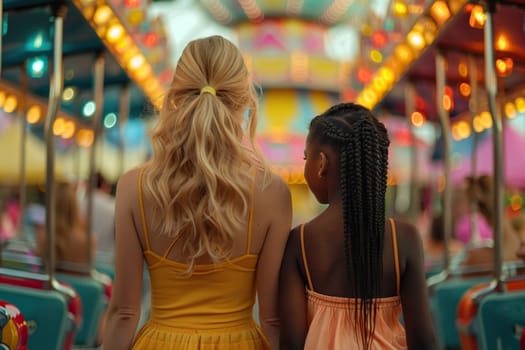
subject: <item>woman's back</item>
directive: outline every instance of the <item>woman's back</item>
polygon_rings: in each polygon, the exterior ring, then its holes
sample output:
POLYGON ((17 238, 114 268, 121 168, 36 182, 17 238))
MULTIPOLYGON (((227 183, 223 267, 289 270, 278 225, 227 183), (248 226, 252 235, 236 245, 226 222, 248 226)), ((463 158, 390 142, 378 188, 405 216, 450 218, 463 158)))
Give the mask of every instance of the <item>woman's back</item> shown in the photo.
MULTIPOLYGON (((125 175, 129 183, 136 181, 135 191, 131 190, 132 214, 150 275, 152 300, 150 320, 141 331, 134 345, 136 349, 157 347, 159 339, 170 339, 174 344, 202 342, 219 345, 225 348, 254 349, 270 348, 259 327, 255 325, 252 314, 255 301, 256 287, 271 284, 272 276, 263 272, 271 264, 279 264, 280 260, 275 258, 279 251, 263 250, 266 238, 275 239, 267 234, 277 224, 275 212, 266 210, 269 206, 285 216, 290 206, 288 189, 282 180, 274 175, 267 186, 262 188, 264 173, 260 171, 250 179, 252 191, 249 212, 245 219, 244 231, 235 233, 231 257, 227 261, 215 262, 208 256, 197 258, 191 275, 184 275, 188 267, 187 260, 181 252, 182 244, 175 239, 155 233, 156 221, 162 220, 161 214, 156 210, 151 196, 142 184, 142 170, 136 169, 125 175), (203 334, 209 336, 208 340, 203 339, 203 334)), ((260 316, 263 322, 271 322, 277 317, 275 307, 275 296, 265 293, 262 288, 260 316)), ((285 227, 288 223, 282 222, 285 227)))
POLYGON ((131 345, 138 319, 139 292, 143 265, 145 258, 152 275, 153 317, 141 332, 135 343, 137 347, 164 348, 168 337, 174 348, 245 348, 264 348, 264 340, 250 313, 256 290, 259 300, 262 329, 274 347, 278 341, 277 287, 279 268, 291 223, 291 202, 289 190, 282 180, 271 176, 254 139, 258 112, 257 94, 240 50, 232 43, 217 35, 191 41, 182 52, 157 122, 151 133, 152 158, 144 167, 143 178, 139 187, 139 170, 130 171, 120 178, 117 188, 116 217, 116 272, 108 325, 111 333, 119 332, 118 339, 108 338, 103 347, 128 349, 131 345), (243 328, 240 340, 237 322, 243 328), (155 322, 162 322, 158 329, 155 322))
MULTIPOLYGON (((269 206, 274 207, 284 204, 276 201, 287 193, 287 188, 285 183, 277 176, 273 175, 267 188, 262 189, 261 185, 264 175, 260 170, 255 176, 251 176, 251 181, 253 181, 252 194, 253 192, 251 207, 253 210, 252 233, 251 237, 252 241, 248 242, 249 237, 248 233, 250 224, 250 217, 248 214, 243 220, 245 230, 237 233, 233 243, 231 258, 233 259, 241 257, 247 254, 246 247, 250 246, 249 254, 257 255, 261 251, 266 234, 275 217, 272 211, 268 210, 269 206)), ((147 190, 143 190, 144 210, 149 235, 151 251, 158 255, 162 256, 171 243, 173 243, 173 238, 164 235, 160 235, 154 231, 154 223, 162 220, 161 213, 156 209, 151 197, 147 190)), ((181 252, 181 245, 175 243, 167 257, 169 260, 181 262, 185 261, 186 257, 181 252)), ((204 256, 196 259, 196 264, 200 265, 214 263, 209 256, 204 256)), ((141 240, 144 247, 146 246, 144 238, 143 225, 137 229, 141 235, 141 240)), ((136 219, 141 219, 140 214, 140 202, 137 202, 135 214, 139 214, 136 219)), ((138 172, 133 175, 138 177, 138 172)))

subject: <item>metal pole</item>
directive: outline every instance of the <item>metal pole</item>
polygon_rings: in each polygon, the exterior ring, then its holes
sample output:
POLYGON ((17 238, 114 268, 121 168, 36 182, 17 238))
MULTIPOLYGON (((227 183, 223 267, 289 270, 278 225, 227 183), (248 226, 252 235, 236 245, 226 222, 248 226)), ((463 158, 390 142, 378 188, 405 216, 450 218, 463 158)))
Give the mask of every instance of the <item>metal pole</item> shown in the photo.
POLYGON ((122 92, 120 96, 119 107, 118 121, 119 133, 119 156, 120 166, 119 173, 122 174, 125 169, 125 138, 124 131, 127 123, 129 119, 130 107, 130 88, 129 84, 125 84, 122 89, 122 92))
POLYGON ((55 279, 55 271, 56 261, 55 250, 56 228, 56 219, 55 204, 56 200, 55 191, 55 138, 53 132, 53 126, 57 115, 63 88, 63 63, 62 58, 63 30, 63 26, 66 8, 62 6, 57 6, 54 21, 53 72, 51 78, 51 83, 49 95, 49 104, 45 124, 46 158, 46 198, 45 202, 46 206, 46 235, 47 241, 46 257, 50 286, 54 287, 58 284, 55 279))
MULTIPOLYGON (((18 114, 21 119, 20 161, 19 192, 20 218, 24 218, 27 198, 26 175, 26 159, 27 149, 26 145, 27 131, 26 110, 28 89, 28 82, 25 63, 21 68, 21 80, 22 96, 18 110, 18 114)), ((18 224, 17 231, 18 236, 21 240, 25 240, 24 220, 20 220, 18 224)))
POLYGON ((493 20, 494 4, 490 3, 486 12, 486 20, 484 28, 485 68, 485 73, 486 77, 485 82, 487 93, 489 108, 493 123, 493 131, 492 135, 493 139, 494 185, 494 216, 493 220, 494 242, 494 276, 497 284, 501 287, 503 255, 502 243, 503 235, 504 202, 503 193, 503 158, 502 135, 502 127, 501 118, 496 99, 498 91, 497 81, 495 69, 494 44, 494 35, 493 20))
POLYGON ((95 185, 96 149, 97 143, 101 129, 101 117, 103 112, 104 98, 104 73, 105 59, 104 54, 101 52, 97 54, 94 71, 94 100, 96 108, 92 120, 92 126, 94 134, 93 142, 90 148, 89 159, 89 167, 88 184, 86 193, 87 205, 87 224, 86 226, 88 239, 87 242, 88 273, 93 269, 92 248, 91 240, 93 227, 93 192, 95 185))
MULTIPOLYGON (((3 50, 3 27, 4 26, 3 19, 3 0, 0 0, 0 53, 4 51, 3 50)), ((2 68, 2 55, 0 54, 0 74, 1 76, 2 68)))
POLYGON ((446 76, 446 60, 442 51, 438 49, 436 56, 436 101, 440 124, 442 131, 444 153, 444 178, 445 184, 443 192, 443 209, 444 231, 444 271, 448 273, 450 268, 449 243, 452 231, 452 190, 450 180, 451 176, 451 132, 449 114, 443 104, 443 98, 445 94, 446 76))
MULTIPOLYGON (((471 162, 471 176, 475 177, 477 173, 477 150, 478 136, 474 126, 474 119, 479 110, 478 87, 478 76, 476 58, 472 55, 468 55, 468 64, 469 78, 471 89, 471 93, 469 101, 469 108, 471 119, 472 139, 471 162)), ((475 201, 471 201, 469 208, 470 208, 471 228, 471 236, 469 244, 474 245, 480 241, 480 236, 478 222, 478 205, 475 201)))
POLYGON ((411 80, 406 83, 405 98, 405 112, 409 127, 411 143, 410 150, 410 158, 411 162, 410 169, 409 186, 410 204, 410 214, 411 220, 415 223, 417 219, 419 202, 418 201, 417 183, 418 169, 418 157, 416 141, 415 129, 410 116, 416 111, 415 104, 415 100, 416 96, 414 84, 411 80))

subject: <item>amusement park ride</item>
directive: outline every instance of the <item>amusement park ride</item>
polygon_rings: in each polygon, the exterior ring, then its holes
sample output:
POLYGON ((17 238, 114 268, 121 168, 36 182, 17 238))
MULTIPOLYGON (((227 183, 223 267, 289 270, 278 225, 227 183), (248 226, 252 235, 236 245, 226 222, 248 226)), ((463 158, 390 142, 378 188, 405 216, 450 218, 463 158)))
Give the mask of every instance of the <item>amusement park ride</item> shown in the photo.
MULTIPOLYGON (((436 326, 444 349, 519 349, 519 338, 525 322, 525 284, 518 265, 502 261, 502 224, 509 211, 522 213, 525 169, 519 168, 525 155, 525 1, 407 0, 382 1, 302 0, 200 0, 199 5, 213 21, 232 30, 254 79, 261 89, 261 119, 258 142, 277 173, 287 180, 299 206, 309 196, 302 173, 302 154, 309 119, 340 100, 355 101, 374 110, 386 123, 392 139, 389 185, 409 184, 412 215, 417 215, 418 190, 428 185, 442 198, 445 227, 445 247, 452 237, 452 187, 461 182, 464 176, 491 172, 495 185, 494 264, 481 278, 464 279, 462 269, 452 264, 447 248, 444 253, 442 268, 428 280, 436 326), (437 167, 429 158, 434 143, 442 145, 437 167), (504 189, 513 191, 505 209, 504 189), (400 162, 401 150, 408 150, 408 156, 400 162), (457 161, 460 155, 469 161, 457 161)), ((168 6, 168 1, 124 0, 5 0, 1 3, 0 124, 0 180, 2 187, 17 188, 22 219, 31 186, 45 190, 45 207, 54 208, 56 179, 67 177, 86 182, 89 217, 96 168, 112 179, 147 158, 149 151, 145 132, 161 104, 173 71, 165 26, 160 19, 148 17, 148 6, 168 6)), ((54 243, 56 218, 53 210, 46 210, 47 253, 44 260, 31 255, 30 236, 19 223, 17 233, 20 239, 14 244, 2 237, 0 272, 0 349, 45 349, 96 348, 99 322, 111 295, 112 267, 92 260, 73 274, 57 273, 54 243)))

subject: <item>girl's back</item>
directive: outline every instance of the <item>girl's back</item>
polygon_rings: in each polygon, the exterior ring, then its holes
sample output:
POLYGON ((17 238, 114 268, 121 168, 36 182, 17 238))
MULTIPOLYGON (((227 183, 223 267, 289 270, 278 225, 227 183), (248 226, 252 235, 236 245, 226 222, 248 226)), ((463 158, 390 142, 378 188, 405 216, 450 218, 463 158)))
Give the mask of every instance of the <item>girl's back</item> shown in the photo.
MULTIPOLYGON (((349 281, 346 267, 341 219, 327 211, 307 224, 295 228, 291 233, 281 274, 281 280, 287 276, 286 266, 296 265, 307 289, 306 301, 307 309, 304 317, 307 322, 304 349, 326 349, 361 348, 362 344, 358 329, 355 324, 356 296, 354 290, 353 281, 349 281)), ((368 326, 369 331, 374 328, 373 340, 370 349, 408 349, 427 349, 436 340, 431 325, 423 266, 423 252, 420 236, 414 226, 403 222, 388 220, 385 224, 382 276, 372 276, 368 278, 381 278, 381 288, 376 300, 377 310, 374 327, 368 326), (407 338, 401 322, 401 313, 408 333, 411 337, 407 338), (395 227, 395 234, 392 228, 392 223, 395 227)), ((299 301, 303 292, 298 288, 298 295, 287 301, 283 306, 282 313, 286 313, 291 300, 299 301)), ((295 329, 291 332, 301 332, 302 324, 284 324, 284 328, 295 329)), ((285 288, 291 288, 287 281, 285 288)), ((290 278, 294 278, 292 271, 290 278)))
POLYGON ((293 230, 288 242, 280 277, 282 330, 281 339, 282 349, 329 349, 333 350, 351 348, 378 349, 422 349, 433 349, 436 345, 434 332, 432 328, 425 281, 421 239, 413 226, 385 219, 385 199, 387 184, 389 139, 385 126, 364 107, 350 103, 343 103, 332 107, 311 121, 305 151, 304 175, 310 189, 320 203, 328 204, 327 208, 309 223, 293 230), (406 327, 406 336, 399 320, 402 311, 406 327))
MULTIPOLYGON (((307 303, 307 317, 309 329, 305 344, 305 349, 317 349, 322 348, 337 349, 345 347, 360 348, 359 332, 350 322, 355 322, 356 296, 354 287, 347 277, 344 249, 344 242, 341 219, 327 211, 307 224, 294 230, 290 239, 296 241, 298 259, 304 278, 308 282, 307 303)), ((381 278, 381 289, 376 301, 378 307, 375 322, 375 330, 371 349, 407 349, 404 327, 400 324, 401 304, 400 292, 401 283, 409 261, 413 260, 411 253, 417 253, 417 249, 414 250, 414 237, 418 237, 412 226, 388 220, 385 227, 383 258, 383 276, 370 276, 370 278, 381 278), (395 224, 395 234, 392 228, 392 224, 395 224)))
MULTIPOLYGON (((351 298, 357 297, 354 293, 354 289, 351 282, 347 279, 348 273, 346 268, 342 227, 342 218, 329 218, 330 213, 326 213, 328 218, 319 217, 305 225, 304 240, 305 253, 310 273, 316 292, 327 295, 351 298)), ((381 278, 381 287, 380 298, 396 296, 396 276, 393 243, 390 222, 385 222, 385 229, 383 259, 383 276, 370 276, 370 278, 381 278)), ((407 244, 405 231, 408 225, 397 222, 396 227, 399 252, 399 260, 400 274, 403 275, 406 265, 406 253, 403 248, 407 244)))

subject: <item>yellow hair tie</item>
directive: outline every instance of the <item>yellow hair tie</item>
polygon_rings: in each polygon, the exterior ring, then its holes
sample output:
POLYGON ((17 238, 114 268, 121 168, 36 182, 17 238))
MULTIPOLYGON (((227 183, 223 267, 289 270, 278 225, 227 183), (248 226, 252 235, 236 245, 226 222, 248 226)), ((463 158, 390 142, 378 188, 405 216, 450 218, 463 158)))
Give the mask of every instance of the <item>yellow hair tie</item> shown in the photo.
POLYGON ((205 86, 201 88, 200 92, 201 96, 203 93, 209 93, 214 96, 216 96, 216 91, 213 87, 209 86, 205 86))

